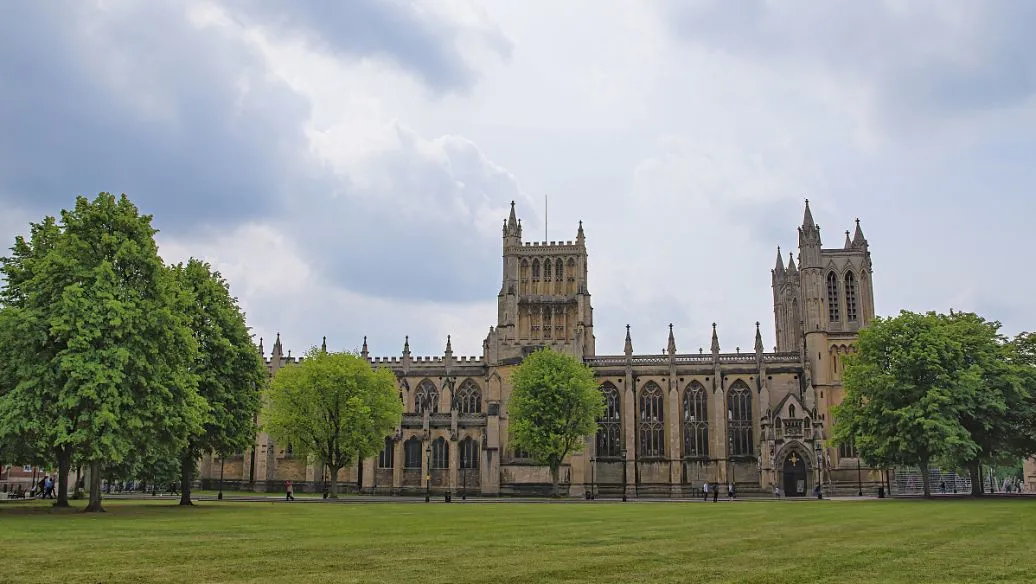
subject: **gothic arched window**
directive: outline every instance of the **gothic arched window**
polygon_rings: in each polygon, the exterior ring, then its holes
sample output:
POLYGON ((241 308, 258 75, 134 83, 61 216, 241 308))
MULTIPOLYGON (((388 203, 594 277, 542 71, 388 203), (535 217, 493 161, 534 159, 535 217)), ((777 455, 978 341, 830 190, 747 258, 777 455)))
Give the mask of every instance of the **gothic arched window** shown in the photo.
POLYGON ((384 446, 378 458, 378 468, 385 469, 391 469, 394 465, 394 440, 390 437, 385 437, 384 446))
POLYGON ((567 262, 567 293, 572 294, 576 293, 575 274, 576 273, 575 266, 575 261, 573 258, 569 258, 567 262))
POLYGON ((433 469, 447 469, 449 466, 449 447, 447 442, 444 438, 440 437, 432 442, 431 463, 433 469))
POLYGON ((530 274, 529 269, 530 269, 528 260, 524 259, 521 262, 519 270, 519 294, 528 294, 530 290, 530 274))
POLYGON ((738 380, 731 387, 728 393, 728 431, 730 443, 729 450, 730 455, 737 456, 747 456, 753 454, 752 427, 752 398, 750 389, 743 381, 738 380))
POLYGON ((600 387, 605 403, 604 413, 598 419, 598 429, 596 439, 596 457, 621 457, 622 445, 621 418, 621 403, 619 391, 613 384, 607 382, 600 387))
POLYGON ((554 292, 558 294, 564 293, 565 282, 564 277, 564 265, 563 260, 559 258, 555 262, 555 279, 557 283, 554 292))
POLYGON ((654 381, 647 383, 641 391, 639 416, 640 452, 640 457, 664 457, 665 453, 664 444, 664 398, 662 390, 654 381))
POLYGON ((829 317, 829 322, 838 322, 840 318, 838 295, 838 279, 834 272, 829 272, 827 279, 827 294, 829 317))
POLYGON ((416 437, 412 437, 404 443, 404 466, 408 469, 420 469, 422 465, 421 453, 422 447, 421 441, 416 437))
POLYGON ((462 414, 476 414, 481 413, 482 395, 478 386, 472 379, 467 379, 460 385, 454 400, 455 408, 462 414))
POLYGON ((543 262, 543 279, 546 283, 552 281, 551 275, 552 269, 552 261, 548 259, 543 262))
POLYGON ((469 469, 478 469, 480 452, 479 443, 470 437, 467 437, 459 443, 460 469, 464 470, 469 469))
POLYGON ((847 321, 852 322, 856 321, 858 316, 857 301, 857 290, 855 277, 852 271, 846 273, 844 281, 846 301, 846 315, 847 321))
POLYGON ((683 457, 708 457, 708 420, 707 395, 704 387, 697 381, 692 381, 685 390, 683 398, 683 457))
POLYGON ((534 282, 538 282, 540 279, 540 263, 538 259, 534 259, 532 263, 532 278, 534 282))
POLYGON ((426 409, 433 414, 439 412, 439 395, 434 383, 427 379, 423 379, 419 384, 415 393, 415 406, 414 411, 419 414, 423 414, 426 409))

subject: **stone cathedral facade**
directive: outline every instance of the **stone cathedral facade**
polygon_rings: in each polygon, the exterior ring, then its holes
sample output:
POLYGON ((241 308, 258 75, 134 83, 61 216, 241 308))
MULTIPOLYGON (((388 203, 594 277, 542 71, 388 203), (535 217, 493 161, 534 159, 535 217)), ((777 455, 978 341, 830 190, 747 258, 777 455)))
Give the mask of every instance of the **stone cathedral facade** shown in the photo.
MULTIPOLYGON (((584 452, 570 456, 560 474, 569 496, 600 495, 697 496, 704 481, 736 484, 739 491, 772 493, 776 485, 788 496, 806 496, 819 481, 828 493, 876 486, 879 473, 861 467, 852 449, 830 446, 831 408, 841 400, 842 357, 854 351, 857 331, 874 317, 871 257, 858 221, 841 247, 824 248, 807 201, 802 225, 798 229, 798 256, 784 261, 780 249, 771 276, 776 334, 776 350, 767 353, 757 324, 753 351, 724 351, 714 323, 709 352, 679 352, 673 327, 669 326, 667 351, 649 354, 638 353, 628 325, 623 355, 596 354, 586 238, 581 221, 574 241, 526 242, 513 205, 502 229, 502 276, 496 325, 490 327, 480 357, 454 356, 449 337, 442 355, 412 356, 407 338, 398 357, 370 357, 365 338, 361 354, 375 367, 387 367, 395 373, 405 413, 380 455, 359 462, 339 475, 344 487, 381 494, 446 493, 495 496, 549 492, 550 471, 508 445, 508 404, 511 370, 531 352, 545 346, 577 356, 594 370, 607 403, 596 436, 589 437, 584 452)), ((298 489, 319 490, 326 476, 319 465, 293 455, 290 445, 277 444, 261 432, 251 450, 225 460, 210 456, 202 461, 202 479, 210 485, 222 475, 225 485, 276 492, 290 479, 298 489)), ((284 354, 279 335, 266 362, 271 375, 299 361, 284 354)))

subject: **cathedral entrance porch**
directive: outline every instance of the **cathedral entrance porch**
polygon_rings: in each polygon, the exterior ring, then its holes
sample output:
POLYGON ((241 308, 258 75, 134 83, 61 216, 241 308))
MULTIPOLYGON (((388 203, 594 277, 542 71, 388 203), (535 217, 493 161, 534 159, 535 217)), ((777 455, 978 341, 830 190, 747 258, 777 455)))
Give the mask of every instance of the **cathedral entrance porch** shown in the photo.
POLYGON ((807 482, 808 476, 805 461, 798 453, 793 451, 784 459, 782 477, 782 490, 787 497, 800 497, 807 495, 807 482))

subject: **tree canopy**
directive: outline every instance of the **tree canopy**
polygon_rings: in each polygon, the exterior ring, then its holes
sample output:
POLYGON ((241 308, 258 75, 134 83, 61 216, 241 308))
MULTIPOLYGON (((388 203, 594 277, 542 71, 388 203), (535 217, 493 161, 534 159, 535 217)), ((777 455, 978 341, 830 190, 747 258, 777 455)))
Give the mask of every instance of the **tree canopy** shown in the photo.
POLYGON ((1020 456, 1033 452, 1032 431, 1021 431, 1025 423, 1033 419, 1033 367, 1026 364, 1016 343, 1008 342, 999 332, 1000 323, 986 321, 973 313, 921 314, 904 311, 894 318, 876 318, 871 325, 859 332, 858 352, 846 360, 843 378, 845 398, 835 409, 834 439, 839 443, 854 443, 863 459, 882 466, 911 465, 920 467, 926 496, 931 494, 928 469, 935 463, 971 469, 974 489, 981 489, 979 462, 1010 454, 1020 456))
POLYGON ((301 456, 314 455, 330 472, 329 497, 337 498, 337 475, 340 470, 353 461, 375 455, 383 449, 385 437, 390 435, 401 420, 402 406, 398 398, 395 375, 387 368, 373 369, 366 359, 351 353, 331 353, 312 347, 298 365, 278 370, 265 394, 261 425, 278 442, 292 445, 294 453, 301 456))
POLYGON ((118 464, 140 444, 163 445, 174 451, 184 448, 187 436, 200 432, 205 404, 187 367, 196 359, 197 345, 184 318, 187 300, 158 254, 150 215, 141 215, 129 199, 101 192, 93 201, 78 196, 73 209, 62 212, 60 223, 51 217, 30 226, 29 238, 17 237, 10 256, 0 259, 0 269, 6 280, 0 296, 5 313, 3 338, 13 340, 6 357, 14 364, 3 367, 0 434, 19 436, 53 452, 59 466, 59 503, 67 502, 65 488, 72 453, 92 468, 89 510, 102 510, 99 496, 102 464, 118 464))
POLYGON ((267 376, 262 360, 251 339, 244 315, 230 292, 228 283, 206 263, 192 258, 185 264, 178 264, 172 268, 177 281, 189 300, 186 306, 187 324, 199 348, 188 368, 206 405, 199 431, 188 435, 186 444, 180 454, 181 504, 191 504, 190 493, 197 459, 203 452, 216 451, 223 455, 244 450, 255 437, 254 419, 259 410, 261 391, 267 376))
POLYGON ((527 451, 536 461, 549 467, 551 471, 554 497, 559 495, 559 469, 567 455, 581 451, 585 444, 585 438, 596 432, 598 418, 604 410, 605 403, 590 368, 574 357, 545 348, 530 354, 511 374, 512 392, 507 406, 509 421, 510 440, 513 447, 527 451))

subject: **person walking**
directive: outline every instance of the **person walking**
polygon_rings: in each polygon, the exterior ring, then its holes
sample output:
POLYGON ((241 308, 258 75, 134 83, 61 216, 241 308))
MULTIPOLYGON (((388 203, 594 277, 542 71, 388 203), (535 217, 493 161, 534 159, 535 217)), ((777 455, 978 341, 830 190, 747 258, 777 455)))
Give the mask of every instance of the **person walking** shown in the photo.
POLYGON ((703 501, 707 502, 708 501, 708 497, 709 485, 708 481, 704 481, 702 489, 703 495, 703 501))
POLYGON ((732 482, 728 484, 728 500, 733 500, 735 497, 735 487, 733 483, 732 482))
POLYGON ((712 489, 713 499, 713 503, 718 502, 718 499, 719 487, 717 482, 716 484, 714 484, 712 489))
POLYGON ((285 482, 286 497, 286 501, 294 501, 295 499, 293 493, 293 484, 291 480, 285 482))

